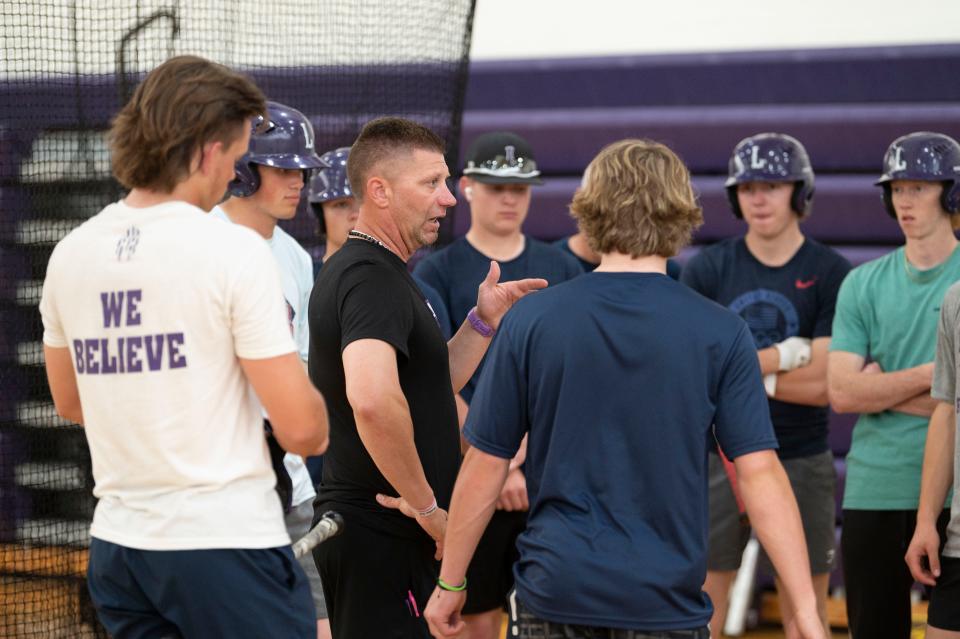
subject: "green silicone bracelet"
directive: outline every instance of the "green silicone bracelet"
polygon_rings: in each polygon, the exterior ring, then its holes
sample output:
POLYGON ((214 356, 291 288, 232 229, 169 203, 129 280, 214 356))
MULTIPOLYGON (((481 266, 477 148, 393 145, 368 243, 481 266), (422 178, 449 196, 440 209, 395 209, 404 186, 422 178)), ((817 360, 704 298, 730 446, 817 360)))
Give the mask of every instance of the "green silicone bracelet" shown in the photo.
POLYGON ((467 586, 467 582, 466 577, 462 584, 458 586, 453 586, 447 583, 443 579, 438 578, 437 583, 439 587, 443 590, 454 592, 459 592, 465 590, 467 586))

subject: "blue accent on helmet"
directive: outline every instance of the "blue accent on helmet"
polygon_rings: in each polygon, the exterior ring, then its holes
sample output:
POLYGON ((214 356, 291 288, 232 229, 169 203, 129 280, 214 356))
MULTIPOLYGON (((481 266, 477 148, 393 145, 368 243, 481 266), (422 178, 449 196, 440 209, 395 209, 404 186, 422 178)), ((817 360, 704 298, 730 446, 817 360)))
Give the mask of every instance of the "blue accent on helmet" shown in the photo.
POLYGON ((794 137, 779 133, 760 133, 741 140, 734 149, 728 165, 728 178, 725 183, 727 193, 733 212, 738 219, 743 217, 737 194, 737 185, 754 182, 794 182, 794 188, 791 198, 791 208, 798 214, 802 215, 807 213, 815 191, 815 180, 808 154, 802 144, 794 137))
POLYGON ((943 134, 931 132, 914 132, 896 139, 888 148, 884 156, 883 165, 883 173, 875 184, 882 187, 881 197, 885 208, 889 215, 896 218, 896 213, 892 201, 890 183, 895 180, 935 181, 945 183, 941 198, 941 205, 946 212, 953 214, 960 212, 960 144, 952 138, 943 134))
POLYGON ((327 166, 314 150, 314 131, 309 119, 301 112, 285 105, 274 102, 267 102, 267 118, 258 118, 253 121, 248 151, 237 163, 235 169, 236 177, 228 186, 229 194, 239 197, 248 197, 256 193, 260 185, 260 177, 255 165, 262 165, 285 169, 302 169, 306 171, 327 166))

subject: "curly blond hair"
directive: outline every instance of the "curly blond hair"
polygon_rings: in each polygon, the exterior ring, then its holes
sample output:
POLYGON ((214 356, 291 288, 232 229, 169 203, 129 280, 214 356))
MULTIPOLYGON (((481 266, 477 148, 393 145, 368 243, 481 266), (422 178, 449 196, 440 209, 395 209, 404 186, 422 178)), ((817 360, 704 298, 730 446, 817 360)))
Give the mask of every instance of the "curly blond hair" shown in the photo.
POLYGON ((680 159, 665 145, 645 139, 626 139, 608 145, 592 160, 586 170, 581 188, 577 191, 570 206, 571 213, 593 250, 602 254, 615 252, 637 257, 648 255, 671 257, 690 242, 693 231, 703 223, 702 211, 692 190, 689 171, 680 159))

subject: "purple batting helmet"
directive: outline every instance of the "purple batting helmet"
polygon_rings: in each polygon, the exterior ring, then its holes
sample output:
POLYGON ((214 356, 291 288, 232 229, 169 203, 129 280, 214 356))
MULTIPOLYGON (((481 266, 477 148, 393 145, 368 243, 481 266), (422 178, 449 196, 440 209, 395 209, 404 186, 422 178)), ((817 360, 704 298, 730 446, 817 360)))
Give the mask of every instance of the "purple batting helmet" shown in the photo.
POLYGON ((348 181, 347 164, 351 147, 341 147, 327 152, 320 156, 325 166, 313 172, 309 182, 307 199, 318 221, 320 234, 325 233, 325 222, 323 217, 321 205, 326 202, 355 196, 348 181))
POLYGON ((728 178, 725 183, 728 197, 735 216, 741 219, 743 215, 737 196, 737 185, 752 182, 794 182, 794 188, 791 198, 791 207, 799 216, 807 213, 814 194, 814 175, 808 155, 802 144, 792 136, 779 133, 760 133, 741 140, 736 146, 730 159, 728 167, 728 178))
POLYGON ((256 193, 260 185, 260 177, 256 165, 262 165, 285 169, 302 169, 306 171, 327 166, 314 150, 314 131, 309 119, 303 114, 295 109, 275 102, 267 102, 267 119, 259 118, 254 122, 247 153, 237 163, 235 168, 236 178, 228 185, 228 190, 231 195, 239 197, 248 197, 256 193))
POLYGON ((355 196, 349 184, 347 172, 347 163, 351 147, 342 147, 327 152, 320 156, 325 166, 313 172, 309 185, 308 198, 309 203, 321 203, 333 200, 355 196))
POLYGON ((943 183, 944 188, 941 197, 941 205, 946 212, 952 214, 960 212, 960 144, 952 138, 943 134, 931 132, 914 132, 896 139, 887 149, 883 162, 883 173, 875 184, 882 187, 882 199, 885 209, 892 217, 896 218, 896 214, 892 201, 890 183, 895 180, 935 181, 943 183))

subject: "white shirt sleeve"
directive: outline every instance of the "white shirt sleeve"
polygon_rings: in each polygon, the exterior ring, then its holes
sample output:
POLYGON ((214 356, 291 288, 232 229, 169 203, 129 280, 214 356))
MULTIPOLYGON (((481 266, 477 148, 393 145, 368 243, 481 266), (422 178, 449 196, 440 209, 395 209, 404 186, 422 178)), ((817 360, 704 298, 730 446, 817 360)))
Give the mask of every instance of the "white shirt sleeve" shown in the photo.
POLYGON ((299 312, 295 322, 294 338, 297 344, 301 359, 306 363, 309 353, 309 325, 308 308, 313 285, 313 270, 309 255, 301 250, 301 265, 298 273, 300 294, 299 312))
POLYGON ((244 265, 232 273, 229 303, 231 325, 236 355, 246 359, 265 359, 297 351, 290 332, 286 304, 283 296, 278 268, 267 245, 259 241, 251 241, 245 248, 244 265))

